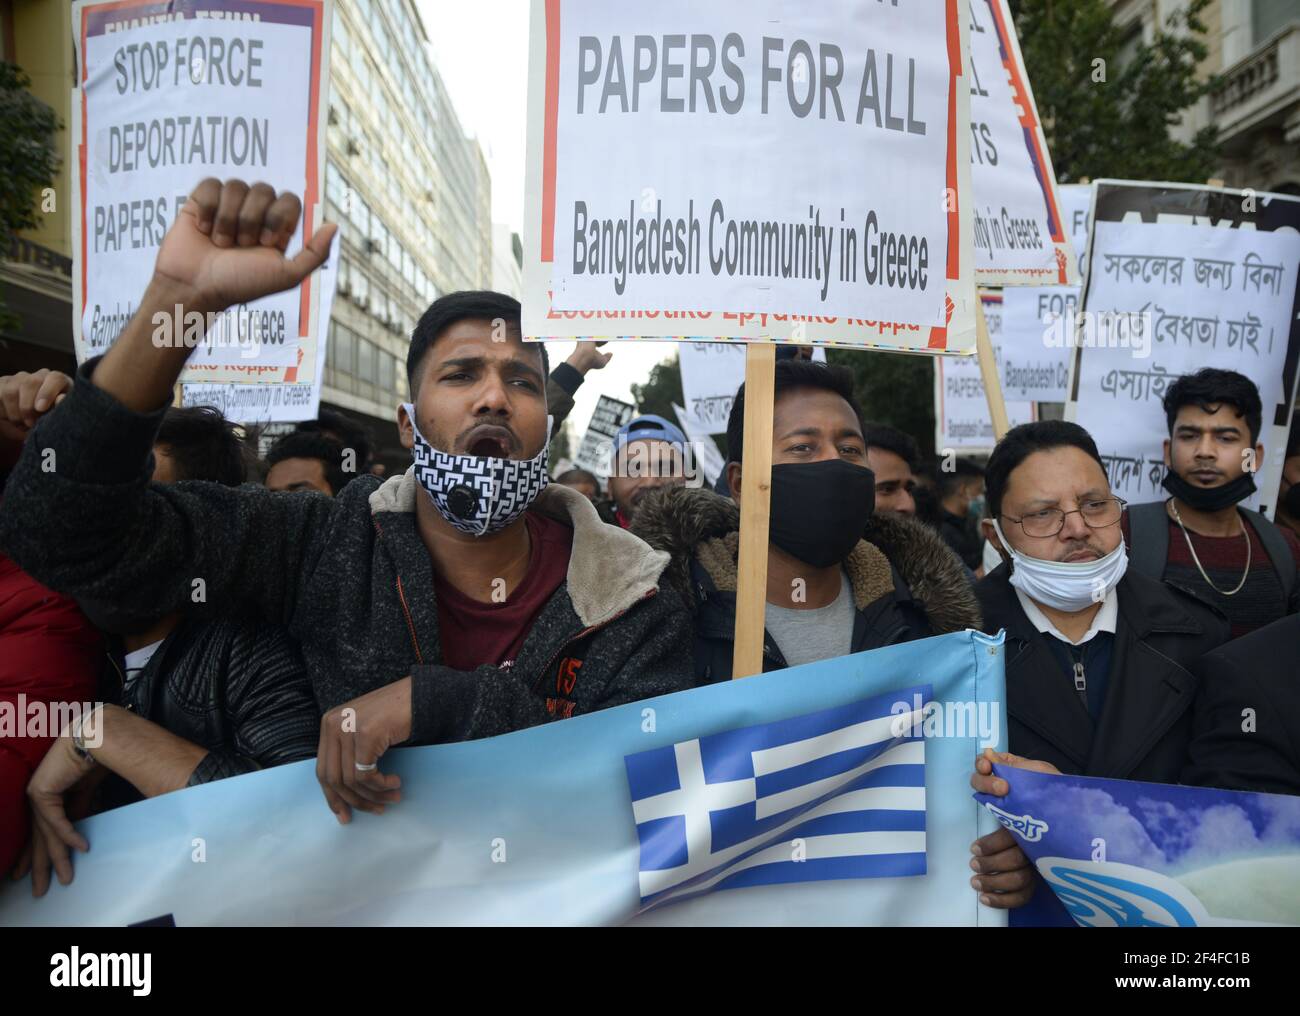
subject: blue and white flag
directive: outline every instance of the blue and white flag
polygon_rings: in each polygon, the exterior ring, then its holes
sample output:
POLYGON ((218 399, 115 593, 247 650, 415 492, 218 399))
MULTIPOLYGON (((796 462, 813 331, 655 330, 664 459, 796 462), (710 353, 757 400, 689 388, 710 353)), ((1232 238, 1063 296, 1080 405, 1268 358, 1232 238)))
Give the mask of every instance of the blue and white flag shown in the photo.
MULTIPOLYGON (((1252 924, 1300 925, 1300 797, 1043 773, 996 765, 993 771, 1008 782, 1011 791, 1005 798, 975 795, 1014 834, 1070 917, 1081 927, 1134 926, 1188 927, 1252 924)), ((1036 900, 1046 920, 1050 913, 1036 900)))
POLYGON ((712 890, 809 881, 925 875, 926 869, 925 814, 925 742, 920 730, 922 711, 890 712, 895 703, 930 702, 930 689, 917 687, 811 714, 724 732, 628 756, 626 762, 640 848, 640 888, 643 905, 687 899, 712 890))
POLYGON ((79 825, 92 850, 75 856, 75 882, 34 901, 26 882, 0 887, 0 925, 124 925, 150 921, 188 925, 581 924, 865 925, 1004 924, 1004 912, 981 907, 970 884, 969 843, 997 825, 970 795, 969 776, 981 747, 1006 748, 1002 640, 967 631, 678 693, 477 741, 391 751, 382 766, 402 777, 403 800, 380 815, 357 814, 341 827, 325 805, 310 761, 182 790, 90 818, 79 825))

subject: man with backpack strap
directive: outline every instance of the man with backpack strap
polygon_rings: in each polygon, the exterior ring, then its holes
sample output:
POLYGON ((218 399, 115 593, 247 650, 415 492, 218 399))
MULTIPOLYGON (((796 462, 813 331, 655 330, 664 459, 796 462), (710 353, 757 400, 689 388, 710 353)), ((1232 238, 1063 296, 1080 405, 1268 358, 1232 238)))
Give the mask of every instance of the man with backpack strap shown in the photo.
POLYGON ((1208 368, 1176 380, 1163 399, 1170 437, 1164 442, 1165 488, 1172 496, 1167 501, 1129 506, 1122 523, 1133 570, 1181 586, 1217 608, 1230 620, 1233 639, 1300 610, 1297 570, 1300 566, 1300 540, 1262 515, 1238 506, 1255 492, 1253 474, 1263 460, 1264 448, 1259 442, 1263 411, 1258 388, 1250 379, 1237 372, 1208 368))

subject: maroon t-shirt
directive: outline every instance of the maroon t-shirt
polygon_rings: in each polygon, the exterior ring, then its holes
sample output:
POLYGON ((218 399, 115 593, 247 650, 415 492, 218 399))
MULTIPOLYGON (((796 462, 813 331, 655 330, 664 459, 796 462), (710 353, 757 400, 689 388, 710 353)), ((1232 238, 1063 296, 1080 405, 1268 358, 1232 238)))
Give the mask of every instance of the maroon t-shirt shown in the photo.
POLYGON ((435 574, 435 587, 443 664, 458 670, 469 671, 480 665, 508 666, 512 664, 541 609, 566 578, 572 545, 573 530, 562 523, 530 511, 525 514, 531 545, 527 574, 506 601, 498 603, 475 601, 435 574))
MULTIPOLYGON (((1201 566, 1217 588, 1207 584, 1188 547, 1188 542, 1178 524, 1170 518, 1168 535, 1169 547, 1164 578, 1194 590, 1204 599, 1217 607, 1229 620, 1233 640, 1283 617, 1288 609, 1281 580, 1262 542, 1251 524, 1243 521, 1250 544, 1250 572, 1240 590, 1229 597, 1221 591, 1235 589, 1242 581, 1247 561, 1247 543, 1240 534, 1228 537, 1211 537, 1188 531, 1201 566)), ((1279 528, 1300 571, 1300 543, 1287 527, 1279 528)), ((1122 521, 1124 540, 1129 543, 1129 516, 1125 514, 1122 521)))

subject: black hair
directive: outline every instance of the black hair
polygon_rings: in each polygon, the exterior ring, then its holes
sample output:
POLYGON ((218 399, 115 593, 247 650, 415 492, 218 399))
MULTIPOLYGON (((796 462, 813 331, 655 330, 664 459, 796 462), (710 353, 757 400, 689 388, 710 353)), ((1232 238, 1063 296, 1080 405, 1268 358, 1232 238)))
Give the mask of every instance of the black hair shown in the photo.
MULTIPOLYGON (((854 375, 848 367, 798 359, 778 360, 775 365, 774 404, 786 391, 807 388, 829 391, 842 397, 852 409, 860 428, 866 432, 860 406, 854 391, 854 375)), ((745 386, 742 382, 733 401, 726 432, 729 462, 742 463, 744 418, 745 386)))
POLYGON ((913 473, 919 472, 920 456, 918 444, 911 436, 900 430, 891 426, 875 423, 867 423, 864 435, 868 449, 878 448, 896 455, 904 461, 913 473))
POLYGON ((1215 411, 1221 405, 1226 404, 1235 408, 1245 419, 1250 435, 1251 445, 1257 443, 1262 423, 1262 403, 1258 388, 1251 379, 1238 372, 1214 368, 1203 368, 1195 373, 1181 376, 1166 390, 1163 401, 1169 433, 1172 435, 1178 411, 1185 406, 1193 405, 1208 413, 1215 411))
MULTIPOLYGON (((426 355, 440 336, 451 326, 463 320, 503 321, 511 336, 522 337, 520 302, 505 294, 485 290, 453 292, 436 299, 422 315, 413 332, 408 352, 406 367, 409 387, 413 400, 417 392, 421 365, 426 355)), ((550 372, 546 343, 537 343, 543 364, 543 386, 550 372)))
POLYGON ((985 477, 985 469, 969 459, 961 458, 954 458, 952 470, 944 469, 941 464, 934 472, 936 494, 939 500, 945 499, 956 491, 964 484, 970 480, 985 477))
POLYGON ((591 472, 582 468, 570 468, 556 478, 555 482, 561 484, 568 484, 574 482, 588 482, 599 492, 600 484, 596 476, 591 472))
POLYGON ((346 448, 351 448, 356 454, 358 471, 368 470, 373 460, 368 433, 362 425, 333 410, 321 408, 316 419, 299 422, 295 428, 295 432, 318 433, 337 440, 346 448))
POLYGON ((356 474, 355 470, 350 475, 343 470, 344 444, 319 432, 303 431, 294 431, 283 436, 270 447, 266 456, 267 463, 272 466, 282 461, 293 458, 321 460, 326 481, 336 496, 356 474))
POLYGON ((996 446, 989 459, 984 473, 988 516, 995 519, 1001 514, 1002 501, 1011 472, 1033 453, 1063 447, 1074 447, 1083 451, 1106 472, 1096 445, 1090 434, 1078 424, 1062 420, 1045 420, 1022 424, 1010 430, 996 446))
POLYGON ((227 420, 218 409, 207 405, 185 408, 168 408, 155 438, 155 443, 165 447, 174 463, 177 480, 205 480, 233 487, 245 482, 245 451, 234 424, 227 420))

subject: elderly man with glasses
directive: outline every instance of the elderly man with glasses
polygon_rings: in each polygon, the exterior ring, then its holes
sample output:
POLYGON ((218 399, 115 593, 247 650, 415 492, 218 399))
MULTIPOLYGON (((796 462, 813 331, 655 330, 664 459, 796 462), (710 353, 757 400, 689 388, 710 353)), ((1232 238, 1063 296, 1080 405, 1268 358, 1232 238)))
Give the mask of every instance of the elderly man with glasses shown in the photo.
MULTIPOLYGON (((1006 630, 1006 680, 1009 750, 1016 755, 1069 774, 1177 783, 1192 732, 1193 662, 1228 639, 1228 624, 1221 614, 1189 593, 1129 570, 1120 525, 1124 501, 1112 494, 1095 442, 1083 428, 1065 421, 1042 421, 1013 428, 995 448, 985 470, 987 517, 981 525, 1004 562, 976 585, 987 633, 1006 630)), ((1003 894, 1004 906, 1019 906, 1032 892, 1033 873, 1007 833, 1004 851, 975 858, 976 878, 991 895, 1003 894)), ((1005 795, 1007 788, 981 765, 973 782, 980 789, 1005 795)))

